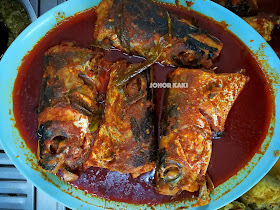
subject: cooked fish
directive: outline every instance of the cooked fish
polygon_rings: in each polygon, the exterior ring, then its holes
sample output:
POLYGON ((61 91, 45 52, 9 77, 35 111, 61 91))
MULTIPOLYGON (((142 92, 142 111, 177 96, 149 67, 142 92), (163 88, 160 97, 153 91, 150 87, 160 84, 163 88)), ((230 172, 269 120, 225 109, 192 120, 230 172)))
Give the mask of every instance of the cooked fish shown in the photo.
POLYGON ((255 210, 275 210, 280 209, 280 175, 275 175, 271 170, 266 176, 247 192, 239 198, 240 202, 241 202, 255 210))
POLYGON ((124 74, 132 68, 140 64, 135 64, 129 65, 124 61, 120 61, 112 65, 111 74, 106 97, 104 122, 101 127, 94 143, 90 157, 84 165, 85 169, 92 166, 97 167, 107 168, 112 171, 117 171, 123 173, 129 173, 134 177, 136 177, 155 168, 155 160, 156 156, 155 147, 153 107, 151 90, 148 86, 150 78, 149 71, 145 71, 145 72, 136 76, 123 86, 116 86, 115 82, 117 78, 124 74))
POLYGON ((278 161, 265 177, 261 180, 253 187, 236 201, 234 201, 231 203, 220 209, 221 210, 233 210, 238 209, 251 210, 276 210, 280 209, 280 160, 278 160, 278 161))
POLYGON ((167 94, 165 110, 162 125, 161 137, 159 147, 160 151, 155 178, 159 194, 173 195, 183 190, 191 192, 200 191, 198 202, 202 205, 209 203, 209 186, 210 178, 207 186, 206 179, 207 181, 206 173, 212 152, 211 130, 216 131, 223 131, 225 122, 228 114, 234 102, 242 90, 248 78, 240 73, 226 74, 217 74, 197 69, 191 69, 177 68, 169 77, 170 83, 187 83, 189 88, 170 88, 167 94))
POLYGON ((258 7, 259 3, 257 0, 212 0, 215 2, 225 7, 241 17, 249 24, 267 41, 271 41, 272 37, 271 36, 273 30, 275 26, 280 24, 280 17, 274 14, 262 13, 258 7))
POLYGON ((148 59, 154 53, 154 49, 164 36, 169 33, 171 28, 169 44, 163 51, 158 60, 163 64, 181 65, 193 67, 202 65, 206 68, 212 67, 212 60, 218 56, 222 48, 222 43, 216 38, 210 35, 206 31, 196 27, 188 20, 180 18, 175 14, 162 7, 157 3, 147 0, 103 0, 96 10, 98 15, 94 35, 96 41, 95 45, 105 47, 116 47, 129 54, 140 55, 148 59))
POLYGON ((100 105, 97 101, 101 78, 100 73, 104 64, 102 62, 103 52, 95 52, 87 49, 83 49, 76 47, 71 43, 64 43, 64 44, 53 47, 46 52, 44 58, 44 69, 39 108, 38 126, 39 150, 39 164, 42 168, 51 172, 55 173, 61 168, 71 171, 77 169, 88 156, 89 150, 93 142, 94 132, 97 128, 102 114, 100 105))
POLYGON ((245 206, 246 205, 242 203, 237 201, 234 201, 221 208, 218 210, 251 210, 249 207, 245 206))
POLYGON ((255 29, 266 41, 271 41, 272 37, 271 36, 273 30, 275 26, 276 25, 280 25, 280 18, 279 16, 269 15, 257 15, 259 16, 244 17, 243 19, 255 29))
POLYGON ((262 17, 254 16, 250 17, 247 17, 243 18, 246 22, 252 26, 266 41, 270 41, 271 39, 271 34, 274 27, 274 26, 273 22, 266 19, 262 17))
POLYGON ((233 12, 238 15, 244 17, 252 16, 257 14, 259 9, 258 8, 258 0, 211 0, 225 7, 233 12))

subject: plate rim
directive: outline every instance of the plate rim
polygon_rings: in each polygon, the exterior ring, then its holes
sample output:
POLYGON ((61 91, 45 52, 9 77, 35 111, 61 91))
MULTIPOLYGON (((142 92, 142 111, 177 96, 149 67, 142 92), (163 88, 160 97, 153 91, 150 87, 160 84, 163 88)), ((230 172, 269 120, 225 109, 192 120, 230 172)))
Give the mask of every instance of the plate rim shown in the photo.
MULTIPOLYGON (((5 139, 10 137, 5 133, 8 132, 15 139, 23 141, 19 135, 18 131, 14 127, 15 122, 11 121, 7 124, 3 123, 13 117, 13 112, 11 108, 13 103, 10 100, 6 101, 0 105, 0 141, 8 156, 19 170, 37 187, 45 192, 56 200, 71 208, 92 208, 93 206, 75 198, 64 192, 61 189, 54 186, 50 188, 51 183, 44 181, 42 186, 42 178, 38 173, 35 177, 33 172, 25 169, 28 166, 30 170, 38 172, 22 158, 26 154, 32 157, 31 153, 20 148, 20 145, 14 145, 15 149, 11 149, 10 145, 5 139), (11 125, 14 128, 4 129, 11 125), (70 199, 71 203, 65 203, 70 199), (11 114, 8 113, 10 108, 11 114), (16 158, 19 154, 20 158, 16 158)), ((257 165, 253 167, 251 173, 239 184, 230 191, 232 192, 226 194, 217 200, 212 202, 206 206, 193 208, 196 209, 212 209, 219 208, 230 202, 240 196, 240 193, 256 184, 272 167, 279 158, 272 155, 274 150, 280 150, 280 145, 277 145, 277 139, 280 139, 280 128, 279 123, 280 109, 279 107, 280 95, 275 86, 276 97, 275 95, 275 132, 266 151, 264 156, 260 159, 257 165), (269 165, 264 172, 259 165, 269 165), (245 181, 247 182, 245 186, 245 181)), ((47 24, 53 25, 58 22, 55 16, 58 12, 63 11, 66 17, 71 16, 79 12, 83 8, 87 9, 85 5, 97 4, 100 0, 83 0, 82 3, 78 0, 70 0, 52 9, 40 17, 33 23, 24 30, 7 51, 0 62, 0 69, 7 69, 7 67, 12 66, 11 69, 18 67, 20 63, 18 60, 13 65, 9 65, 9 61, 15 54, 20 56, 26 51, 31 50, 34 46, 30 46, 24 50, 20 54, 17 46, 25 46, 30 36, 39 30, 43 30, 39 33, 43 34, 49 30, 43 27, 47 24)), ((190 8, 204 14, 211 13, 214 20, 218 19, 222 17, 217 11, 227 15, 226 17, 229 31, 236 30, 233 26, 237 25, 230 20, 230 18, 238 22, 238 27, 246 28, 250 34, 249 36, 239 35, 238 37, 243 43, 248 42, 248 38, 254 37, 254 44, 260 46, 264 46, 265 53, 270 59, 267 61, 272 69, 275 69, 279 78, 280 70, 280 63, 279 59, 275 53, 271 48, 255 30, 239 17, 217 4, 208 0, 193 0, 194 4, 190 8), (209 8, 206 12, 205 8, 209 8)), ((13 80, 19 71, 4 74, 4 71, 0 71, 0 89, 4 89, 6 84, 13 91, 13 80), (6 82, 4 78, 7 74, 10 80, 6 82)), ((103 199, 95 198, 98 205, 105 205, 109 206, 119 204, 119 202, 110 202, 103 199)), ((12 95, 7 95, 6 91, 0 91, 0 98, 8 99, 12 99, 12 95)), ((163 208, 168 208, 172 207, 174 203, 170 203, 170 205, 164 203, 163 208)), ((125 203, 125 206, 134 207, 138 208, 138 205, 125 203)), ((60 183, 54 175, 50 174, 48 176, 60 183)), ((161 2, 172 3, 176 2, 172 0, 164 0, 161 2)), ((186 2, 181 0, 179 4, 186 6, 186 2)), ((157 209, 162 209, 160 205, 152 205, 157 209)), ((256 53, 258 49, 248 47, 256 53)), ((146 205, 139 205, 145 208, 150 208, 146 205)), ((81 196, 86 199, 90 199, 85 195, 81 196)), ((102 209, 104 208, 93 207, 96 209, 102 209)))

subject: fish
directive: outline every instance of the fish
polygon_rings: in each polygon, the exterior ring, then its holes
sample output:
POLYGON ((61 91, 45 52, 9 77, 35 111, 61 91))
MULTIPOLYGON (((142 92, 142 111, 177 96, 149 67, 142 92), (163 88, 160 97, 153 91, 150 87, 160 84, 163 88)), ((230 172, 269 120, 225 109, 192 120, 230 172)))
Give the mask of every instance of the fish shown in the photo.
POLYGON ((271 41, 272 39, 272 33, 274 29, 280 25, 280 17, 276 14, 271 13, 267 13, 259 8, 261 5, 259 1, 255 0, 212 0, 215 2, 230 10, 239 16, 244 20, 251 26, 267 41, 271 41))
POLYGON ((259 9, 259 2, 256 0, 213 0, 214 2, 219 4, 233 12, 239 16, 245 17, 252 16, 256 15, 258 13, 259 9))
POLYGON ((94 34, 95 41, 94 46, 106 48, 117 48, 128 54, 138 55, 149 59, 154 53, 154 49, 162 39, 166 35, 170 33, 170 38, 167 45, 162 51, 158 60, 161 64, 170 65, 192 67, 198 67, 202 66, 208 69, 213 65, 213 60, 217 58, 223 46, 222 42, 215 37, 210 35, 207 31, 197 27, 190 20, 178 17, 175 13, 166 9, 155 2, 147 0, 103 0, 96 9, 97 17, 94 34))
POLYGON ((65 178, 69 181, 77 178, 73 171, 77 170, 87 158, 95 136, 95 132, 100 124, 102 116, 102 108, 98 100, 102 79, 101 72, 107 65, 103 58, 105 53, 102 50, 98 51, 76 47, 72 42, 66 42, 49 49, 44 55, 44 66, 38 111, 38 129, 37 133, 38 139, 38 162, 40 167, 48 172, 57 173, 59 169, 65 171, 65 178))
POLYGON ((161 124, 161 136, 159 144, 159 152, 155 176, 156 187, 159 194, 170 195, 175 195, 184 190, 191 192, 199 191, 198 205, 205 205, 210 202, 210 188, 213 184, 207 174, 207 170, 211 156, 212 150, 212 141, 211 136, 212 132, 223 132, 226 120, 231 108, 247 82, 250 78, 240 73, 230 73, 216 74, 213 72, 200 69, 190 69, 179 67, 167 77, 170 83, 187 83, 187 87, 180 86, 179 88, 173 86, 168 90, 166 95, 163 116, 161 124))
POLYGON ((274 30, 275 26, 280 24, 280 16, 276 17, 268 16, 266 17, 264 16, 259 15, 257 16, 243 17, 244 20, 251 26, 267 41, 271 41, 272 39, 272 31, 274 30), (274 19, 279 19, 277 20, 272 20, 274 19))
POLYGON ((121 86, 116 85, 117 79, 132 69, 139 67, 142 63, 130 64, 123 60, 114 63, 111 69, 110 80, 107 89, 104 112, 104 120, 101 126, 92 148, 90 156, 84 164, 84 169, 91 167, 95 167, 106 168, 112 171, 129 174, 134 178, 149 171, 155 170, 155 160, 157 156, 154 128, 154 110, 152 89, 148 86, 150 82, 150 71, 148 70, 137 75, 121 86))

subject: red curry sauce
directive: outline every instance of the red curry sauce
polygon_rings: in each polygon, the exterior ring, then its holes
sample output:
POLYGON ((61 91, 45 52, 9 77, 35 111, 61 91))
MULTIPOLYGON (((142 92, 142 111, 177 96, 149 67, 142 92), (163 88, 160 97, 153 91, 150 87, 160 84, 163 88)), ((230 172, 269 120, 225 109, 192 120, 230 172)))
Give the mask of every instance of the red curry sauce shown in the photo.
MULTIPOLYGON (((214 66, 219 67, 215 70, 217 73, 228 72, 232 73, 241 71, 239 69, 246 69, 246 75, 250 76, 250 81, 248 82, 232 108, 225 125, 225 135, 217 140, 213 140, 213 150, 208 172, 216 187, 217 186, 227 180, 243 167, 252 158, 255 153, 259 151, 261 144, 266 134, 271 117, 272 103, 272 99, 270 91, 262 71, 248 49, 234 35, 227 31, 220 25, 209 19, 195 13, 187 12, 184 10, 172 8, 182 17, 190 16, 194 16, 197 20, 199 27, 206 29, 210 34, 215 36, 223 42, 223 49, 218 59, 214 62, 214 66)), ((96 20, 96 15, 93 9, 81 13, 76 15, 59 24, 44 37, 34 46, 33 50, 26 55, 20 68, 15 84, 13 96, 16 125, 31 151, 37 154, 37 138, 36 133, 38 121, 37 120, 38 116, 36 110, 39 103, 41 80, 43 73, 43 59, 44 53, 51 47, 59 44, 63 41, 75 41, 79 47, 89 47, 93 41, 94 23, 96 20)), ((111 172, 107 169, 97 168, 90 168, 89 170, 81 174, 79 180, 73 183, 73 185, 88 192, 107 199, 132 203, 161 203, 180 200, 191 197, 193 194, 184 191, 175 197, 162 195, 157 194, 151 184, 152 172, 142 175, 133 180, 129 174, 121 174, 117 172, 111 172)), ((166 67, 156 64, 154 67, 154 76, 155 82, 162 82, 166 81, 167 74, 176 69, 173 67, 166 67)), ((156 88, 155 109, 158 121, 159 123, 162 110, 163 97, 164 91, 156 88)), ((112 60, 126 59, 131 62, 139 61, 139 57, 129 56, 117 51, 113 51, 109 54, 112 60)))

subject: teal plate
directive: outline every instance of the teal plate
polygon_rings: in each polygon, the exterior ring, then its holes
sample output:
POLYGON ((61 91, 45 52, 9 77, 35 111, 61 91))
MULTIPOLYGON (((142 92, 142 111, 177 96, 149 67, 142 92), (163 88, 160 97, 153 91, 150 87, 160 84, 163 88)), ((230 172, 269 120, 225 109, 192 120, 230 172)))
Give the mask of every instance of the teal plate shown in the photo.
MULTIPOLYGON (((28 179, 36 186, 58 201, 71 208, 76 209, 102 209, 106 208, 121 209, 175 209, 181 207, 190 207, 195 201, 189 201, 177 202, 155 205, 137 205, 105 200, 105 199, 94 196, 77 189, 62 181, 56 176, 52 174, 43 172, 36 168, 37 161, 35 156, 26 145, 15 126, 12 95, 15 80, 18 73, 18 68, 21 64, 22 59, 45 34, 53 28, 56 24, 64 19, 94 6, 98 5, 100 1, 94 0, 71 0, 54 8, 39 18, 26 29, 20 35, 12 44, 5 54, 0 63, 0 142, 9 157, 24 176, 28 179), (64 14, 62 18, 57 18, 64 14)), ((280 95, 278 90, 279 84, 280 62, 277 56, 271 48, 259 34, 244 21, 234 14, 222 7, 208 0, 193 0, 190 9, 194 10, 219 22, 223 21, 227 24, 227 28, 231 31, 249 48, 263 70, 268 79, 271 83, 275 98, 275 113, 273 114, 268 134, 261 146, 262 154, 255 154, 248 164, 243 168, 234 176, 216 188, 210 204, 206 206, 193 208, 201 210, 208 209, 214 210, 223 206, 237 198, 247 191, 259 181, 272 167, 279 158, 274 155, 280 148, 280 95)), ((178 1, 181 5, 186 6, 186 1, 178 1)), ((175 3, 175 1, 171 1, 165 0, 166 3, 175 3)))

